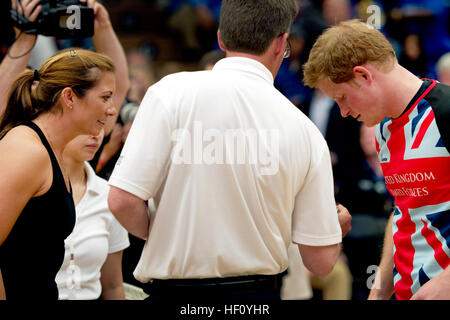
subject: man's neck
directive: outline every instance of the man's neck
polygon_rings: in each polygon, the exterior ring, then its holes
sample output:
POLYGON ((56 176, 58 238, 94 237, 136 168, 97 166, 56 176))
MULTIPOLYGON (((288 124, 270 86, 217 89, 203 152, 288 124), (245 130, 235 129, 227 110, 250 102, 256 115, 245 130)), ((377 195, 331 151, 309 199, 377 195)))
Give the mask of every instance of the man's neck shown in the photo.
POLYGON ((275 66, 273 61, 267 57, 267 54, 260 55, 260 56, 247 53, 239 52, 235 52, 227 51, 226 53, 226 57, 242 57, 252 59, 257 61, 264 65, 272 74, 274 80, 278 72, 279 66, 275 66))
POLYGON ((395 119, 401 116, 410 102, 414 97, 422 85, 423 81, 402 66, 397 64, 391 72, 391 76, 389 80, 385 83, 386 89, 386 94, 388 101, 392 102, 389 108, 388 112, 388 116, 395 119))

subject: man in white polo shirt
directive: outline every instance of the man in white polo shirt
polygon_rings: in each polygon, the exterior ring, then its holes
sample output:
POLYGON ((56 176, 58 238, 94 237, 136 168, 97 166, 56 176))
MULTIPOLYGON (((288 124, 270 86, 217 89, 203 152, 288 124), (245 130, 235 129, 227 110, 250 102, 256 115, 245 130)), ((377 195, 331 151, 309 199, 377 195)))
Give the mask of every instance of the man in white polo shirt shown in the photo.
POLYGON ((109 207, 120 223, 131 233, 147 240, 134 275, 140 282, 149 283, 148 291, 153 299, 250 299, 279 299, 281 276, 288 266, 287 248, 290 242, 298 243, 305 267, 322 277, 331 271, 339 254, 342 235, 349 231, 349 213, 342 206, 339 220, 334 200, 332 174, 328 148, 321 134, 311 121, 274 88, 273 83, 283 58, 289 56, 288 33, 297 12, 295 0, 267 0, 251 1, 223 0, 218 34, 220 47, 228 54, 211 71, 185 72, 169 75, 149 88, 136 116, 120 158, 110 179, 109 207), (147 210, 146 201, 154 197, 157 210, 151 213, 147 210))

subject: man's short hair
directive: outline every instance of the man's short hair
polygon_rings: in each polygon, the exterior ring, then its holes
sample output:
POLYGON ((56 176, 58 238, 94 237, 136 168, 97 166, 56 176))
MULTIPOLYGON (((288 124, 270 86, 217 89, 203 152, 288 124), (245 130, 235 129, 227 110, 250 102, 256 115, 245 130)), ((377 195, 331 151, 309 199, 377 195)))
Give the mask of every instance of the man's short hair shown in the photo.
POLYGON ((220 17, 219 28, 222 41, 228 51, 240 52, 258 55, 265 53, 273 39, 283 33, 288 33, 291 26, 297 14, 298 8, 295 0, 223 0, 221 8, 220 17))
POLYGON ((354 78, 353 69, 356 66, 363 65, 369 62, 374 64, 383 71, 390 71, 397 60, 394 50, 389 42, 383 34, 379 31, 358 20, 355 19, 342 22, 326 30, 316 41, 309 55, 309 58, 303 67, 304 73, 304 83, 308 86, 313 88, 317 87, 318 81, 323 78, 331 81, 335 83, 341 83, 349 81, 354 78))

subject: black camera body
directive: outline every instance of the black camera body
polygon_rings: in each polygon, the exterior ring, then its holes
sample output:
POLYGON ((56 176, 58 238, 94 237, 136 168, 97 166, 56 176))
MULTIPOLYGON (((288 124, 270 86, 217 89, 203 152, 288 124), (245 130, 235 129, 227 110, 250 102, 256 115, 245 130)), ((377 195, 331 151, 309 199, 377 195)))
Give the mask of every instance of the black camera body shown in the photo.
MULTIPOLYGON (((15 26, 27 34, 39 34, 47 36, 53 36, 58 39, 78 38, 91 37, 94 33, 94 9, 88 8, 86 4, 82 3, 77 0, 41 0, 39 4, 43 7, 35 22, 31 22, 28 20, 16 10, 12 9, 11 14, 12 19, 15 26)), ((17 0, 16 8, 20 8, 20 0, 17 0)))

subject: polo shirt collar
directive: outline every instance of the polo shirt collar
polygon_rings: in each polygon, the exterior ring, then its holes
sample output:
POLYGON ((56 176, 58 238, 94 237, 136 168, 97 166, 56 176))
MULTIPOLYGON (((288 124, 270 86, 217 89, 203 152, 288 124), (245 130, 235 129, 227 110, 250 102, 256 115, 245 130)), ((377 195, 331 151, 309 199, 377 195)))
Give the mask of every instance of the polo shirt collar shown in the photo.
POLYGON ((101 190, 101 184, 100 186, 97 178, 98 178, 90 164, 87 162, 84 163, 85 167, 85 170, 87 174, 86 188, 86 192, 88 192, 94 195, 98 195, 99 194, 99 190, 101 190))
POLYGON ((272 73, 260 62, 250 58, 242 57, 230 57, 228 58, 224 58, 217 62, 213 68, 213 70, 236 70, 242 72, 250 73, 255 74, 263 79, 273 85, 274 79, 272 73))

